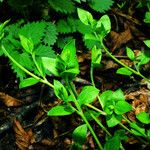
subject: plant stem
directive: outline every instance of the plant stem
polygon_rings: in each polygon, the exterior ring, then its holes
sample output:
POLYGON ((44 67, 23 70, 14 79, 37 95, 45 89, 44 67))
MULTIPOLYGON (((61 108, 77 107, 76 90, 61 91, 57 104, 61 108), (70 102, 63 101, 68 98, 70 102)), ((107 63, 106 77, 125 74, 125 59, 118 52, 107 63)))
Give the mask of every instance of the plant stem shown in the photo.
POLYGON ((95 87, 94 79, 93 75, 94 67, 93 69, 93 64, 91 63, 90 71, 90 75, 91 81, 93 86, 95 87))
POLYGON ((102 129, 110 136, 112 136, 108 130, 107 130, 105 126, 103 126, 103 124, 96 118, 98 117, 95 117, 91 112, 90 114, 91 116, 102 129))
POLYGON ((108 55, 119 64, 131 71, 133 73, 141 77, 146 81, 150 83, 150 80, 144 76, 138 71, 136 71, 133 69, 129 67, 123 63, 110 53, 109 51, 103 43, 103 42, 101 39, 100 42, 103 48, 108 55))
POLYGON ((38 81, 48 85, 52 88, 54 88, 54 86, 50 83, 46 80, 48 79, 44 79, 44 80, 37 76, 31 72, 29 71, 17 62, 7 51, 3 45, 2 48, 4 52, 14 64, 16 64, 18 67, 29 75, 38 80, 40 80, 38 81))
POLYGON ((105 115, 107 114, 103 111, 97 108, 90 104, 84 104, 87 106, 90 108, 91 108, 96 111, 103 115, 105 115))
POLYGON ((87 125, 87 127, 88 127, 96 142, 100 150, 104 150, 103 146, 102 145, 98 139, 98 138, 95 133, 93 129, 88 121, 85 116, 76 98, 77 97, 76 93, 77 94, 75 91, 75 90, 72 84, 66 79, 66 82, 69 88, 70 93, 74 98, 74 102, 79 112, 78 114, 80 115, 83 120, 87 125))

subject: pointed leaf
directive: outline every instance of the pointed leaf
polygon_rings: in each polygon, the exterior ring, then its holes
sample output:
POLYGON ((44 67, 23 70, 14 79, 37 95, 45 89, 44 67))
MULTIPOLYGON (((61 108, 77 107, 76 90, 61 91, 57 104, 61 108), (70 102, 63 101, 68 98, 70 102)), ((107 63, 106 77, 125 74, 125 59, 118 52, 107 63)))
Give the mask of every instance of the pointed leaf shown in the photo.
POLYGON ((34 49, 34 45, 32 39, 29 39, 22 35, 19 35, 22 47, 27 51, 25 52, 32 53, 33 49, 34 49))
POLYGON ((130 76, 132 73, 131 71, 124 67, 120 68, 119 68, 116 73, 119 74, 130 76))
POLYGON ((85 143, 87 132, 87 126, 88 125, 84 124, 79 126, 74 130, 72 137, 73 135, 73 138, 74 142, 80 145, 83 145, 85 143))
POLYGON ((114 110, 116 114, 120 115, 119 114, 121 115, 131 110, 132 110, 132 106, 128 103, 125 101, 118 101, 115 106, 115 110, 114 110))
POLYGON ((48 111, 48 116, 61 116, 70 115, 76 111, 70 106, 68 105, 59 105, 54 107, 48 111))
POLYGON ((57 68, 57 62, 55 58, 42 57, 42 60, 44 68, 48 70, 49 71, 51 71, 49 72, 56 76, 60 76, 59 75, 57 68))
POLYGON ((92 14, 87 11, 86 11, 82 9, 78 8, 77 10, 79 18, 85 25, 89 25, 93 23, 93 18, 92 14))
POLYGON ((126 47, 126 51, 127 55, 130 59, 131 60, 133 61, 135 58, 134 52, 132 51, 133 50, 128 47, 126 47))
POLYGON ((54 80, 54 90, 55 94, 58 98, 62 100, 67 101, 68 97, 68 93, 66 89, 63 85, 62 83, 57 80, 54 80))
POLYGON ((150 124, 150 115, 148 113, 144 112, 140 112, 136 117, 139 121, 145 124, 150 124))
POLYGON ((82 90, 77 99, 78 100, 80 105, 87 104, 88 104, 94 101, 97 96, 98 96, 99 90, 93 86, 85 86, 82 90))
POLYGON ((21 81, 19 85, 19 88, 23 88, 37 84, 39 81, 40 83, 40 81, 32 77, 28 78, 27 78, 21 81))

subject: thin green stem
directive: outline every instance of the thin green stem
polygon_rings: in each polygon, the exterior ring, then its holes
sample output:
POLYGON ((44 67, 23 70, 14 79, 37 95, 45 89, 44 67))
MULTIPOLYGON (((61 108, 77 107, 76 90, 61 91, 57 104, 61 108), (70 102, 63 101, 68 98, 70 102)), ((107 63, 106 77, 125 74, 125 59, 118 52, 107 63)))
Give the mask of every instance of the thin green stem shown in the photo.
POLYGON ((55 87, 45 79, 45 80, 42 79, 31 72, 29 71, 17 62, 7 51, 3 45, 2 48, 4 52, 14 64, 16 64, 18 67, 29 75, 38 80, 40 80, 38 81, 48 85, 52 88, 55 87))
POLYGON ((150 83, 150 80, 144 76, 139 72, 131 68, 123 63, 110 53, 109 51, 103 43, 103 42, 101 39, 100 42, 103 48, 108 55, 119 64, 131 71, 133 73, 141 77, 146 81, 150 83))
POLYGON ((98 117, 95 117, 91 112, 90 114, 91 116, 102 129, 110 136, 112 136, 108 130, 107 130, 105 126, 103 126, 103 124, 96 118, 98 117))
POLYGON ((32 57, 33 61, 36 67, 40 74, 43 78, 44 79, 46 79, 44 75, 43 74, 43 73, 40 68, 36 60, 35 55, 33 52, 32 57))
POLYGON ((77 94, 76 96, 76 92, 72 84, 67 80, 66 81, 66 82, 69 88, 70 93, 74 98, 74 102, 79 112, 78 114, 80 115, 83 120, 87 125, 87 127, 88 127, 96 142, 100 150, 104 150, 103 146, 102 145, 98 139, 98 138, 95 133, 93 129, 88 121, 85 116, 77 100, 76 101, 77 94))
POLYGON ((90 108, 91 108, 96 111, 103 115, 105 115, 107 114, 103 111, 97 108, 90 104, 84 104, 87 106, 90 108))
POLYGON ((91 81, 93 86, 95 87, 94 79, 93 74, 94 69, 92 63, 91 64, 90 71, 90 75, 91 81))

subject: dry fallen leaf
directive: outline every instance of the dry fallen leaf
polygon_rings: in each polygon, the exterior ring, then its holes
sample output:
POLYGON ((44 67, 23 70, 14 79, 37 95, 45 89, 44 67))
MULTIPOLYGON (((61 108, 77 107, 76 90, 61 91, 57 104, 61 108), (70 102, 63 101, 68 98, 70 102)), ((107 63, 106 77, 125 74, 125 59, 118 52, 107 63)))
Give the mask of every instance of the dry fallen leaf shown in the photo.
POLYGON ((13 126, 16 137, 16 143, 19 149, 22 150, 26 150, 31 148, 33 143, 35 142, 35 140, 32 130, 26 131, 24 130, 19 121, 15 120, 14 119, 14 124, 13 126))
POLYGON ((135 112, 135 116, 136 115, 141 112, 148 112, 149 110, 148 111, 149 107, 148 109, 149 104, 148 106, 148 101, 150 94, 150 92, 149 91, 145 89, 141 89, 141 90, 129 93, 130 94, 126 94, 126 96, 125 96, 127 100, 132 100, 132 105, 135 111, 134 114, 135 112))
POLYGON ((119 48, 122 44, 126 44, 128 41, 132 39, 132 35, 130 29, 131 28, 126 27, 126 24, 125 27, 125 31, 118 33, 114 31, 111 31, 110 34, 111 41, 112 53, 115 49, 119 48))
POLYGON ((12 107, 13 105, 13 107, 20 106, 24 103, 23 102, 11 96, 9 96, 9 95, 2 92, 0 92, 0 100, 2 100, 4 104, 8 107, 12 107))

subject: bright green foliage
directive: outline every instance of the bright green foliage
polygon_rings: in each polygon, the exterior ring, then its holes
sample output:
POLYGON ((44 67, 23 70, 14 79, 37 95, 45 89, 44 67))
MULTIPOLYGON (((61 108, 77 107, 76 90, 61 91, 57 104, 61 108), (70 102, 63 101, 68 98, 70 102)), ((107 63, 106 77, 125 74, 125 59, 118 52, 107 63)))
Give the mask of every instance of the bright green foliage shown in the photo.
POLYGON ((150 12, 146 12, 145 15, 144 22, 146 23, 150 23, 150 12))
MULTIPOLYGON (((41 57, 48 57, 50 58, 55 57, 54 51, 52 51, 52 48, 48 46, 53 45, 56 40, 57 36, 56 28, 54 24, 45 22, 46 21, 42 21, 40 22, 36 22, 25 24, 22 28, 21 26, 17 24, 8 26, 5 31, 8 34, 2 42, 4 46, 9 52, 11 55, 17 62, 30 71, 35 73, 36 74, 40 75, 39 71, 39 67, 43 75, 45 74, 42 66, 42 62, 40 58, 41 57), (36 62, 37 61, 38 68, 34 65, 33 56, 36 62)), ((13 63, 11 63, 13 71, 17 73, 17 77, 19 77, 21 81, 22 80, 26 77, 26 74, 19 68, 13 63)))
POLYGON ((149 114, 145 112, 140 112, 142 113, 139 113, 136 117, 139 121, 145 124, 150 124, 150 115, 149 114))
POLYGON ((120 68, 115 72, 118 74, 127 75, 128 76, 132 75, 132 72, 128 69, 124 67, 120 68))
POLYGON ((93 102, 98 95, 99 91, 98 89, 93 86, 85 86, 82 90, 77 99, 80 105, 88 104, 93 102))
POLYGON ((128 103, 125 100, 124 95, 121 89, 119 89, 114 92, 110 91, 109 90, 102 93, 100 97, 103 107, 104 111, 107 113, 106 120, 109 127, 115 126, 116 125, 121 121, 122 117, 121 115, 131 110, 132 110, 132 106, 128 103))
POLYGON ((57 80, 54 80, 54 91, 56 96, 60 99, 66 101, 68 98, 68 93, 66 89, 63 85, 64 84, 60 84, 62 83, 57 80))
POLYGON ((126 47, 126 51, 127 55, 130 59, 130 60, 134 61, 135 57, 134 52, 132 51, 133 50, 128 47, 126 47))
POLYGON ((77 148, 82 150, 82 146, 85 142, 87 133, 87 126, 88 125, 84 124, 79 126, 73 131, 73 135, 72 135, 74 142, 72 146, 71 145, 71 150, 75 150, 75 148, 77 148))
POLYGON ((113 1, 111 0, 91 0, 89 3, 90 7, 96 11, 103 13, 108 10, 109 10, 112 5, 113 5, 113 1))
POLYGON ((23 47, 26 52, 32 54, 33 48, 34 50, 34 45, 32 39, 31 38, 29 39, 23 36, 24 35, 19 35, 22 47, 23 47))
POLYGON ((111 150, 109 149, 114 150, 119 150, 120 145, 121 141, 121 140, 125 140, 126 141, 128 139, 126 135, 125 134, 125 130, 121 129, 123 130, 119 130, 115 131, 114 136, 112 136, 108 137, 108 139, 105 144, 104 149, 105 150, 111 150))
POLYGON ((74 2, 71 0, 60 0, 62 1, 58 0, 48 0, 48 2, 53 9, 58 12, 61 11, 59 12, 66 13, 73 13, 75 10, 74 2))
POLYGON ((40 81, 32 77, 28 78, 27 78, 21 81, 19 85, 19 88, 22 88, 34 85, 38 83, 39 81, 40 83, 40 81))
POLYGON ((93 21, 93 17, 91 13, 82 9, 79 8, 77 9, 79 18, 83 24, 84 23, 86 25, 93 25, 94 19, 93 21))
POLYGON ((145 45, 149 48, 150 48, 150 40, 144 40, 145 45))
POLYGON ((59 55, 57 55, 56 59, 48 58, 43 57, 42 59, 44 67, 47 69, 53 74, 57 76, 59 76, 65 79, 67 78, 69 80, 73 80, 75 76, 79 73, 79 67, 76 55, 75 41, 73 40, 69 42, 63 49, 61 54, 59 55))
POLYGON ((100 64, 102 56, 102 50, 98 48, 97 49, 95 45, 92 49, 92 63, 93 67, 101 66, 100 65, 100 64))
POLYGON ((75 112, 75 111, 71 106, 63 104, 64 105, 59 105, 54 107, 48 111, 48 116, 62 116, 69 115, 75 112))
POLYGON ((131 123, 130 124, 131 130, 133 133, 134 134, 138 136, 144 137, 147 138, 146 132, 144 127, 140 124, 136 123, 138 122, 133 122, 131 123))
POLYGON ((77 19, 72 17, 68 17, 67 19, 63 19, 58 21, 57 24, 57 30, 58 32, 63 34, 72 33, 77 31, 77 27, 76 22, 77 24, 77 19))

